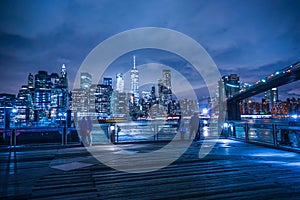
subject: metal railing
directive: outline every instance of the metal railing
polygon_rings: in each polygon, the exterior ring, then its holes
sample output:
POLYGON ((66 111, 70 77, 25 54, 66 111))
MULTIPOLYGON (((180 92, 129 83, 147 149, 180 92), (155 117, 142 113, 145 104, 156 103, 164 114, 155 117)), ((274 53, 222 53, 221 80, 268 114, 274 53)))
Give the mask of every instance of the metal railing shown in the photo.
POLYGON ((300 150, 300 124, 294 123, 268 123, 260 122, 262 123, 254 122, 232 121, 227 123, 227 125, 223 129, 223 135, 230 138, 240 140, 247 142, 267 145, 276 148, 285 148, 297 150, 300 150))
MULTIPOLYGON (((139 142, 154 141, 170 141, 176 136, 178 127, 177 121, 157 122, 149 122, 132 122, 126 123, 122 122, 114 123, 94 123, 93 128, 91 132, 93 145, 101 144, 114 143, 139 142)), ((14 126, 7 129, 0 129, 0 142, 3 145, 15 146, 24 144, 53 143, 64 145, 71 143, 80 143, 81 139, 77 132, 76 127, 66 127, 66 125, 49 127, 41 126, 20 127, 14 126)))
MULTIPOLYGON (((171 120, 163 121, 165 120, 119 122, 110 123, 106 122, 98 122, 94 121, 91 133, 92 139, 92 145, 109 144, 113 143, 116 144, 140 142, 156 142, 163 141, 167 142, 173 140, 189 139, 190 132, 189 131, 189 119, 182 119, 181 122, 185 124, 185 132, 182 136, 179 129, 179 122, 176 120, 171 120)), ((0 143, 6 145, 15 146, 24 144, 53 143, 64 145, 77 143, 78 145, 81 141, 80 131, 75 126, 70 128, 63 125, 58 127, 42 127, 38 126, 24 127, 12 127, 8 130, 0 129, 0 136, 1 134, 0 143)), ((200 124, 200 130, 199 134, 206 138, 219 138, 217 126, 212 120, 211 123, 207 125, 200 124)), ((190 138, 194 139, 195 135, 190 138)))
POLYGON ((72 143, 79 143, 80 141, 78 137, 77 132, 75 128, 69 128, 65 126, 60 127, 24 127, 22 128, 14 127, 7 129, 0 129, 0 141, 1 145, 10 146, 15 146, 29 144, 41 144, 48 143, 66 145, 72 143))
POLYGON ((159 121, 145 121, 141 122, 123 122, 94 125, 92 132, 93 144, 117 143, 140 142, 168 141, 170 141, 175 138, 176 139, 181 139, 176 137, 178 132, 178 122, 176 121, 159 122, 159 121))

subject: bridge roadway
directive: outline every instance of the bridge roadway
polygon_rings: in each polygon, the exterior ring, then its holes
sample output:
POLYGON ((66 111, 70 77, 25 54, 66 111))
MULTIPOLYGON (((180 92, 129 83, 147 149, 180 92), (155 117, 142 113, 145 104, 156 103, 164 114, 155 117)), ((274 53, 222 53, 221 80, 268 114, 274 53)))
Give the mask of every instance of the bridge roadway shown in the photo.
POLYGON ((298 60, 298 62, 284 69, 272 74, 267 77, 264 78, 245 90, 238 93, 231 97, 226 100, 227 106, 227 110, 228 114, 227 119, 230 120, 240 120, 241 118, 240 107, 239 103, 243 100, 250 97, 254 96, 268 90, 300 80, 300 63, 298 60))
POLYGON ((273 74, 263 79, 264 83, 261 79, 260 81, 244 91, 235 95, 227 100, 227 101, 231 102, 236 101, 240 101, 242 100, 261 93, 265 91, 269 90, 275 87, 277 87, 291 83, 300 80, 300 62, 297 62, 290 67, 280 71, 278 74, 273 73, 273 74))
MULTIPOLYGON (((65 147, 50 145, 43 145, 29 146, 10 149, 4 147, 0 148, 1 187, 0 199, 223 199, 300 199, 300 154, 279 150, 226 139, 220 139, 209 154, 202 159, 198 159, 198 153, 203 141, 193 142, 188 150, 176 161, 167 167, 153 172, 143 173, 125 173, 110 168, 99 162, 83 147, 73 146, 65 147)), ((133 153, 142 151, 147 152, 160 148, 166 144, 158 142, 154 143, 125 144, 119 146, 133 153)), ((110 145, 100 145, 89 148, 102 148, 113 153, 121 153, 110 145)), ((202 148, 208 148, 215 141, 210 139, 210 143, 202 148)))

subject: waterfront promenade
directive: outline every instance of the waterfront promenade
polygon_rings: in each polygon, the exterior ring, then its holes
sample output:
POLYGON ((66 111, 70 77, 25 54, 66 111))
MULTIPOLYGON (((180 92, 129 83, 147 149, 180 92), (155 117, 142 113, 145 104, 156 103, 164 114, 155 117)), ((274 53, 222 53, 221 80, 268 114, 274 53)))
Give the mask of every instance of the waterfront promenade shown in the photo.
MULTIPOLYGON (((11 148, 2 147, 0 154, 1 180, 1 199, 300 199, 300 155, 296 153, 268 148, 226 139, 220 139, 209 154, 200 160, 198 154, 203 141, 193 142, 188 150, 176 161, 163 169, 146 173, 131 173, 121 172, 110 168, 101 163, 96 159, 83 147, 76 146, 62 147, 58 145, 41 145, 11 148)), ((153 151, 164 146, 164 142, 154 143, 137 143, 117 145, 132 153, 153 151)), ((116 154, 122 153, 111 144, 89 147, 94 149, 101 148, 116 154)), ((210 140, 212 145, 216 140, 210 140)), ((209 148, 209 143, 203 148, 209 148)))

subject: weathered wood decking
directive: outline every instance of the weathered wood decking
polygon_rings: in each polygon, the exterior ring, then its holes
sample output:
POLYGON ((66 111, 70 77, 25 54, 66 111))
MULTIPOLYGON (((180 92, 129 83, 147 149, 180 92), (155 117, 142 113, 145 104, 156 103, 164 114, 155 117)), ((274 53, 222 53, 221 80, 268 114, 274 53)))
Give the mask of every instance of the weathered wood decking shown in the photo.
MULTIPOLYGON (((228 140, 229 146, 225 146, 221 142, 217 144, 212 153, 203 159, 197 159, 199 144, 194 143, 188 151, 178 160, 167 167, 156 171, 145 173, 128 173, 115 170, 104 165, 90 155, 84 148, 48 149, 33 149, 9 153, 3 150, 0 154, 1 168, 1 199, 9 198, 34 199, 300 199, 300 156, 297 154, 236 142, 232 146, 228 140), (260 157, 254 154, 259 153, 260 157)), ((139 149, 154 149, 164 144, 131 144, 126 148, 139 149)))

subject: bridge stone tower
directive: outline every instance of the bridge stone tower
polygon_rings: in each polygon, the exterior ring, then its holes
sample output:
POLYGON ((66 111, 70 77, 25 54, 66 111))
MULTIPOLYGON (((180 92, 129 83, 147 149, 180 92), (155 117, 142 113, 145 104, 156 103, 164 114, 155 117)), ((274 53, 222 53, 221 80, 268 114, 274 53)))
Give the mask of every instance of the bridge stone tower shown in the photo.
POLYGON ((229 120, 237 120, 241 119, 241 115, 240 110, 239 101, 230 101, 226 100, 229 99, 239 92, 240 88, 240 85, 239 78, 236 74, 231 74, 228 76, 223 76, 219 82, 219 115, 223 114, 225 111, 226 115, 226 119, 229 120))

